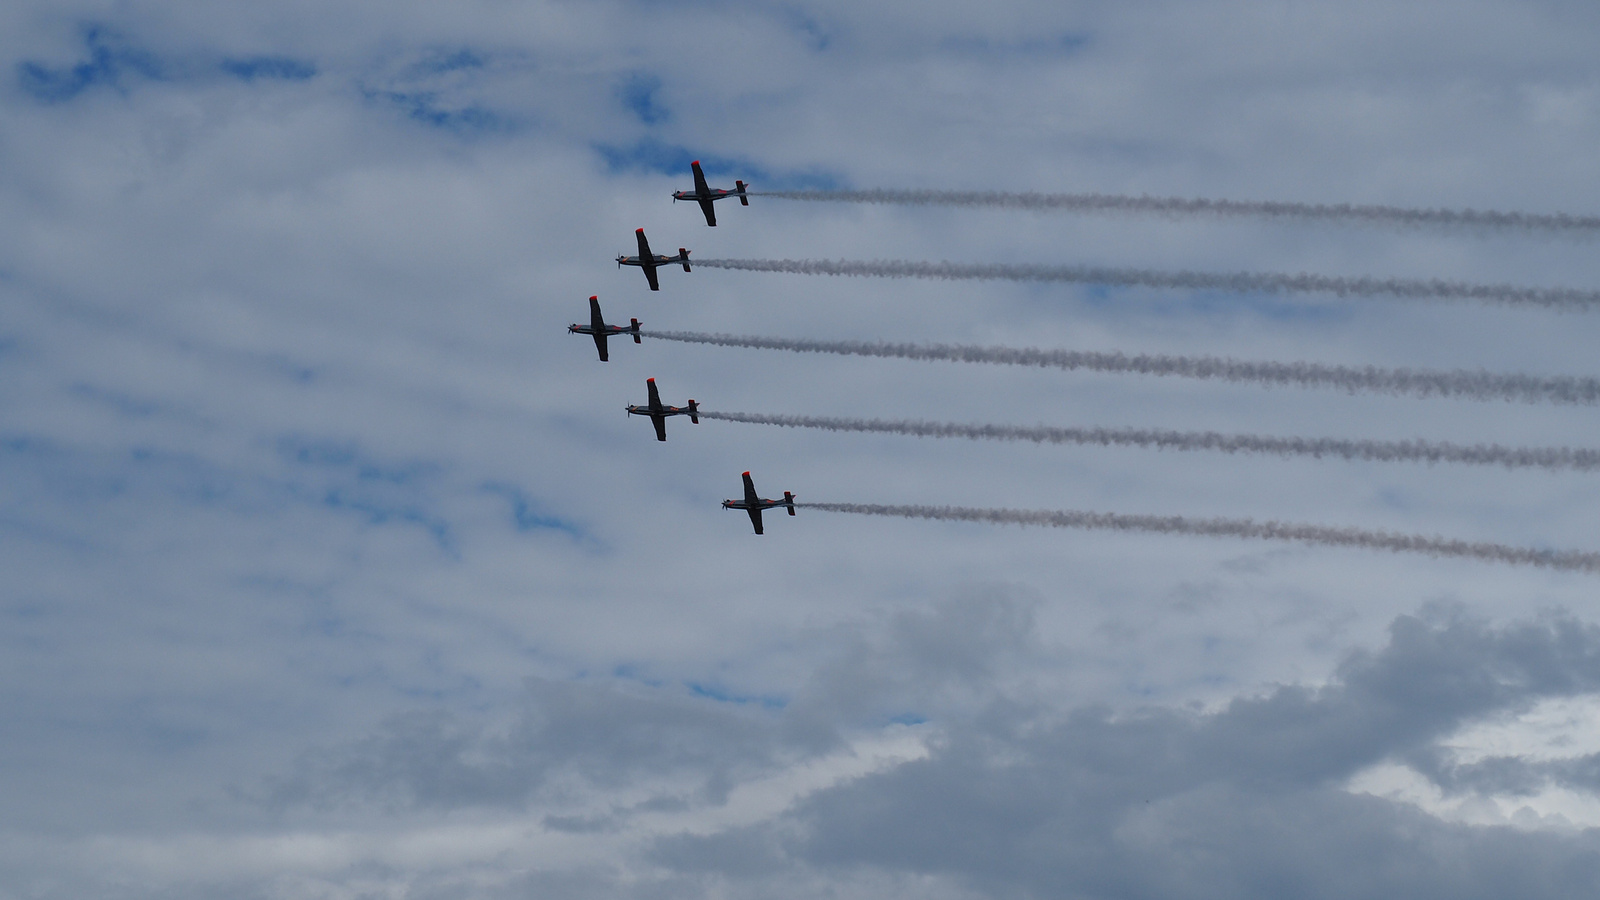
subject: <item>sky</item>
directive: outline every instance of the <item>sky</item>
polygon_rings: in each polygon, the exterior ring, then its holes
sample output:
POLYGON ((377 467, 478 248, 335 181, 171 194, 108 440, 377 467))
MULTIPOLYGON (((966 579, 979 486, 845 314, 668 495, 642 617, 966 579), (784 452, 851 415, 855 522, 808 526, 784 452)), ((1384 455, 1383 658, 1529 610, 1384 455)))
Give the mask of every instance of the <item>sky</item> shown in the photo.
POLYGON ((801 508, 754 537, 744 514, 718 509, 749 469, 761 494, 817 502, 922 504, 1272 519, 1555 549, 1600 550, 1594 474, 850 434, 673 418, 664 444, 624 412, 656 377, 664 402, 751 413, 1593 447, 1595 407, 1388 396, 1095 373, 617 341, 603 365, 588 338, 565 332, 597 294, 610 322, 774 337, 955 343, 1594 377, 1600 315, 1455 301, 664 269, 659 293, 613 262, 643 226, 657 251, 709 258, 886 259, 1420 278, 1586 289, 1600 287, 1599 237, 1474 228, 750 200, 719 203, 717 228, 671 197, 700 159, 712 184, 766 190, 896 188, 1068 192, 1600 214, 1600 9, 1567 0, 884 3, 566 2, 18 2, 0 15, 0 898, 919 898, 1575 897, 1600 888, 1600 581, 1592 574, 1295 544, 862 517, 801 508))

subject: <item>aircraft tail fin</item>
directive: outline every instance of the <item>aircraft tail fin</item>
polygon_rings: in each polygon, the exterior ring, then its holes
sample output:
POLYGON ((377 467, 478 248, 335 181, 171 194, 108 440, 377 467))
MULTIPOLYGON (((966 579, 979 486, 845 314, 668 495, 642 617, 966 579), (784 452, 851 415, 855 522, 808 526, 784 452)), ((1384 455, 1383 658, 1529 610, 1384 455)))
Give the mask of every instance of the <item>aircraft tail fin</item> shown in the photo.
POLYGON ((784 503, 790 516, 796 516, 796 511, 794 505, 794 494, 789 491, 784 491, 784 503))
POLYGON ((736 180, 736 191, 739 195, 742 206, 749 207, 748 198, 746 195, 746 184, 741 180, 736 180))
POLYGON ((641 324, 637 318, 631 318, 631 325, 629 329, 636 344, 641 344, 640 326, 641 324))
POLYGON ((679 261, 680 261, 685 272, 690 272, 691 270, 689 260, 689 250, 680 247, 679 261))
POLYGON ((693 399, 688 399, 688 405, 691 422, 694 424, 699 424, 699 413, 697 401, 693 399))

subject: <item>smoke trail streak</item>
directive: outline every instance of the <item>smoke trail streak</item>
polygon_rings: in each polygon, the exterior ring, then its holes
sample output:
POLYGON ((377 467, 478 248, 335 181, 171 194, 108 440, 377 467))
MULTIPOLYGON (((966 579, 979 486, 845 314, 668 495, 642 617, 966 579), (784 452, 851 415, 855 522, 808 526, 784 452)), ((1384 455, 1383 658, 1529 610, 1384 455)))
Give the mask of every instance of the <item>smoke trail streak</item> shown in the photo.
POLYGON ((1220 357, 1194 357, 965 345, 803 340, 690 332, 644 331, 642 335, 679 342, 796 352, 1026 366, 1215 380, 1278 387, 1330 388, 1352 393, 1364 392, 1425 397, 1447 397, 1483 401, 1593 405, 1600 403, 1600 378, 1501 374, 1477 370, 1425 370, 1335 366, 1301 362, 1252 362, 1220 357))
POLYGON ((1592 235, 1600 232, 1600 217, 1559 213, 1548 214, 1466 209, 1411 208, 1382 205, 1244 201, 1100 194, 931 190, 875 190, 837 190, 751 191, 748 195, 807 201, 900 205, 980 207, 1042 211, 1146 213, 1170 216, 1254 217, 1272 219, 1296 219, 1409 227, 1460 227, 1592 235))
POLYGON ((1570 288, 1549 288, 1425 279, 1326 276, 1303 273, 1218 273, 1082 266, 993 263, 962 263, 895 260, 743 259, 697 259, 698 266, 735 270, 837 276, 1076 283, 1115 286, 1278 294, 1325 293, 1345 297, 1390 297, 1432 300, 1467 299, 1499 304, 1542 307, 1562 311, 1586 310, 1600 303, 1600 291, 1570 288))
POLYGON ((1114 514, 1085 511, 1042 511, 939 506, 836 503, 795 503, 799 507, 852 514, 1084 529, 1258 539, 1473 559, 1480 561, 1600 574, 1600 552, 1562 551, 1352 528, 1243 519, 1114 514))
POLYGON ((920 437, 953 438, 1103 446, 1127 446, 1185 451, 1216 451, 1233 454, 1246 453, 1384 462, 1452 463, 1557 470, 1600 471, 1600 450, 1565 447, 1509 447, 1492 444, 1467 445, 1418 441, 1384 441, 1329 438, 1284 437, 1145 429, 1028 427, 986 424, 977 425, 920 421, 778 415, 700 410, 701 418, 743 423, 837 431, 898 434, 920 437))

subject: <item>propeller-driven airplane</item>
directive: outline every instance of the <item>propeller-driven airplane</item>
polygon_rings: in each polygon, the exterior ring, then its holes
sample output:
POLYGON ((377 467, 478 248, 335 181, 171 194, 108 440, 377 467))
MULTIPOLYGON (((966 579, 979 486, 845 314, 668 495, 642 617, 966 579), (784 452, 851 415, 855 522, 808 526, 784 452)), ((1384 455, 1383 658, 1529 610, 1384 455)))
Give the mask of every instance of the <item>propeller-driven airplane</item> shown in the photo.
POLYGON ((688 415, 693 424, 698 424, 699 416, 697 401, 690 399, 687 407, 665 406, 661 402, 654 378, 648 378, 647 382, 648 394, 648 406, 630 405, 626 407, 628 415, 644 415, 650 417, 659 441, 666 441, 666 418, 678 415, 688 415))
POLYGON ((569 325, 569 333, 585 334, 592 335, 598 351, 600 361, 604 362, 608 361, 608 337, 613 336, 631 335, 636 344, 641 343, 640 328, 640 321, 636 318, 631 319, 631 325, 626 327, 606 324, 603 319, 597 296, 591 296, 589 300, 590 312, 590 325, 584 326, 576 323, 569 325))
POLYGON ((698 202, 709 226, 715 227, 716 223, 715 212, 713 206, 714 201, 737 196, 744 207, 749 205, 744 182, 735 180, 736 188, 731 191, 724 189, 713 189, 709 187, 698 160, 691 163, 695 186, 694 191, 675 191, 672 196, 674 201, 682 200, 698 202))
POLYGON ((721 506, 725 509, 741 509, 747 511, 757 535, 764 533, 761 515, 763 510, 778 507, 786 507, 790 516, 796 516, 793 492, 785 491, 782 500, 760 498, 756 493, 750 473, 746 471, 742 475, 744 487, 744 500, 724 500, 721 506))
POLYGON ((664 265, 681 264, 685 272, 691 271, 688 257, 690 252, 682 247, 675 258, 651 253, 643 228, 636 229, 639 256, 620 255, 615 259, 619 266, 628 265, 642 268, 652 291, 659 291, 657 268, 664 265))

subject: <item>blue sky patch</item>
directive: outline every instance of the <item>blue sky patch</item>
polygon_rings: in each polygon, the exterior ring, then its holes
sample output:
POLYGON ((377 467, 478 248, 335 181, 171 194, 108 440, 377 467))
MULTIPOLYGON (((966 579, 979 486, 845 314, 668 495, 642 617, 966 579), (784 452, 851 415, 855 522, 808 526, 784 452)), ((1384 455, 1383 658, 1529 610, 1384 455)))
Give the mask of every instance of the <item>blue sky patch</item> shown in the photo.
POLYGON ((829 49, 833 41, 833 34, 815 18, 802 12, 796 8, 786 8, 783 17, 791 28, 801 36, 807 46, 812 50, 820 53, 829 49))
POLYGON ((286 439, 279 443, 279 451, 287 458, 305 465, 350 470, 362 481, 376 481, 401 485, 415 482, 420 476, 437 474, 441 469, 436 463, 416 462, 403 465, 384 465, 364 456, 351 445, 328 442, 316 442, 304 443, 286 439))
POLYGON ((324 473, 328 478, 318 487, 298 485, 291 487, 291 494, 330 509, 357 513, 373 525, 402 524, 420 526, 443 551, 453 556, 458 554, 453 530, 444 517, 429 510, 423 491, 424 482, 439 475, 442 467, 429 462, 384 463, 366 456, 352 446, 330 442, 303 442, 285 440, 279 442, 278 452, 289 461, 324 473))
POLYGON ((464 48, 448 53, 440 53, 412 65, 408 68, 408 73, 414 76, 427 75, 434 75, 471 69, 483 68, 486 64, 484 58, 470 50, 464 48))
POLYGON ((22 90, 41 102, 53 104, 72 100, 94 86, 103 85, 123 91, 127 77, 135 76, 149 80, 163 80, 165 71, 154 55, 130 47, 113 39, 105 29, 99 26, 88 26, 83 29, 83 40, 88 59, 66 67, 55 67, 36 61, 25 61, 18 64, 18 81, 22 90))
POLYGON ((412 524, 422 527, 442 550, 453 555, 456 549, 452 531, 447 521, 414 505, 396 505, 383 502, 363 492, 332 488, 323 493, 322 504, 330 509, 345 510, 361 514, 370 524, 381 525, 393 523, 412 524))
POLYGON ((1064 35, 1009 41, 997 40, 975 35, 965 35, 948 38, 940 42, 941 50, 953 53, 976 55, 991 55, 1008 58, 1020 56, 1038 57, 1043 56, 1070 56, 1086 48, 1090 43, 1089 34, 1069 33, 1064 35))
POLYGON ((686 188, 690 187, 690 163, 697 160, 701 162, 713 187, 731 187, 735 179, 744 180, 752 185, 770 189, 834 189, 842 186, 843 179, 838 175, 819 168, 804 170, 773 171, 747 159, 695 151, 679 145, 668 144, 647 137, 630 146, 597 144, 595 148, 610 172, 644 171, 683 176, 686 188))
POLYGON ((660 103, 657 96, 662 86, 661 80, 657 77, 644 73, 634 73, 626 78, 618 88, 617 93, 624 106, 632 112, 643 124, 652 125, 667 121, 671 116, 670 111, 660 103))
POLYGON ((112 409, 126 416, 138 418, 146 418, 156 414, 160 409, 154 402, 138 399, 128 394, 97 387, 84 383, 75 383, 68 388, 68 392, 75 397, 112 409))
POLYGON ((778 710, 786 707, 788 700, 771 696, 736 694, 721 688, 696 682, 688 682, 684 684, 694 696, 737 705, 756 705, 769 710, 778 710))
POLYGON ((508 501, 514 524, 518 532, 526 533, 544 530, 557 530, 579 538, 584 536, 583 530, 575 523, 544 513, 536 502, 532 500, 517 486, 503 483, 489 483, 482 486, 482 490, 501 497, 508 501))
POLYGON ((219 66, 226 73, 243 81, 274 80, 303 81, 313 78, 317 73, 315 64, 287 57, 265 56, 225 60, 219 66))
POLYGON ((428 91, 365 91, 364 96, 369 100, 385 103, 402 111, 409 119, 443 130, 461 134, 494 132, 509 130, 509 125, 501 116, 481 106, 471 105, 452 109, 441 104, 436 93, 428 91))

